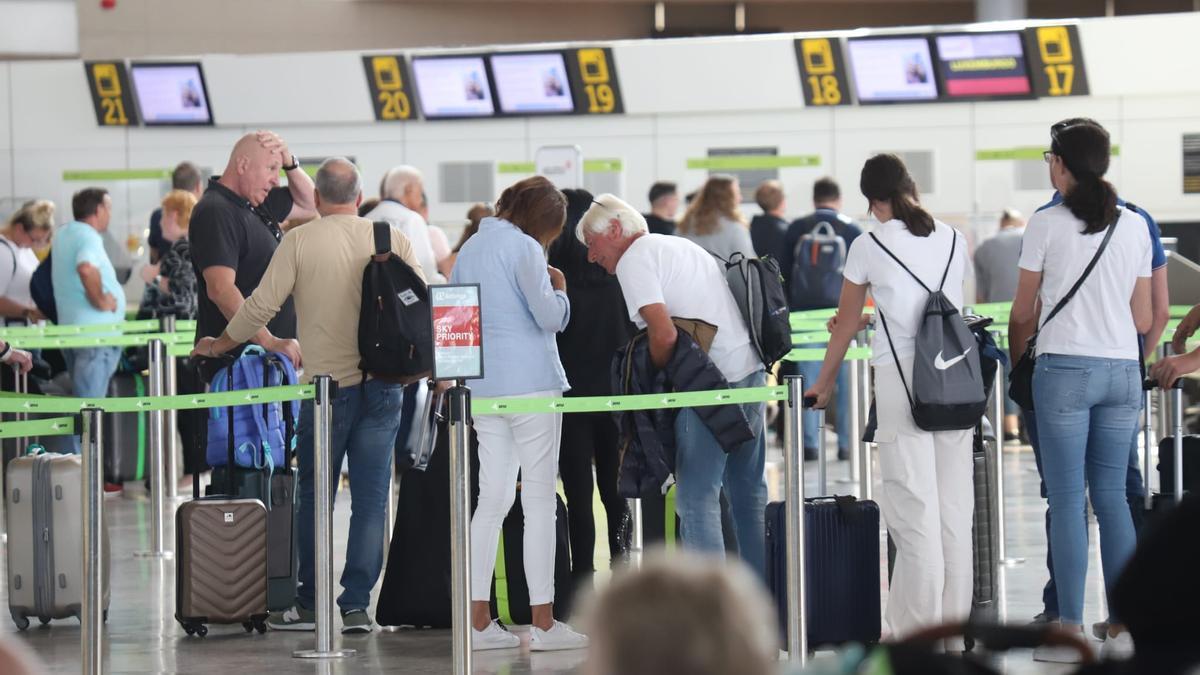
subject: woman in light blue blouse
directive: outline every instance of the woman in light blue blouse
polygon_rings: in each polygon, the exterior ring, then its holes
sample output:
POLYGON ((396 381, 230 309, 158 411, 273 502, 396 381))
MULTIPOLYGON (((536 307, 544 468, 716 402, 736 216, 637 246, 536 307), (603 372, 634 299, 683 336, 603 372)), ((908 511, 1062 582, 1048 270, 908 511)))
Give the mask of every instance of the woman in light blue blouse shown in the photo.
MULTIPOLYGON (((496 204, 497 216, 482 219, 478 232, 461 247, 450 282, 480 284, 485 377, 471 386, 479 397, 558 397, 569 387, 558 353, 555 334, 565 329, 571 315, 563 273, 547 264, 546 249, 564 227, 566 200, 562 193, 541 176, 522 180, 505 190, 496 204)), ((479 502, 471 524, 472 647, 477 650, 518 648, 521 640, 490 617, 489 602, 500 528, 514 501, 519 472, 524 526, 523 554, 533 622, 529 647, 535 651, 586 648, 588 639, 553 617, 556 501, 555 495, 562 414, 478 416, 473 422, 479 445, 479 502)))

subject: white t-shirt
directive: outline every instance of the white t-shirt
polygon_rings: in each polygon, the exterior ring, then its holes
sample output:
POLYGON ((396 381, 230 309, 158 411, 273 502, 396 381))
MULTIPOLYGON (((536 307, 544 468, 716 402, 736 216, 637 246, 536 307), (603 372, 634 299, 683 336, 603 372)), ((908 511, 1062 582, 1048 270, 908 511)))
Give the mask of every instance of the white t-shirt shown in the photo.
POLYGON ((409 239, 428 284, 443 284, 447 280, 438 272, 437 261, 431 242, 429 227, 420 215, 395 201, 387 200, 381 202, 364 217, 374 221, 387 221, 409 239))
POLYGON ((34 303, 30 293, 30 280, 39 263, 36 254, 30 249, 20 247, 1 235, 0 236, 0 262, 0 296, 7 298, 26 307, 32 307, 34 303))
MULTIPOLYGON (((1150 278, 1152 249, 1147 225, 1142 216, 1129 209, 1123 209, 1111 239, 1096 266, 1075 295, 1038 336, 1037 354, 1058 354, 1115 359, 1138 359, 1138 334, 1133 319, 1130 303, 1137 278, 1150 278)), ((1079 278, 1103 240, 1104 232, 1086 235, 1081 232, 1085 225, 1061 204, 1035 213, 1029 220, 1023 240, 1019 268, 1043 274, 1040 295, 1042 306, 1039 326, 1079 278)))
MULTIPOLYGON (((845 279, 858 285, 869 285, 877 309, 883 313, 898 357, 902 360, 915 356, 915 339, 929 295, 917 282, 867 234, 855 238, 849 250, 844 270, 845 279)), ((952 227, 935 220, 935 230, 927 237, 917 237, 910 233, 903 222, 895 219, 876 226, 873 234, 931 290, 937 290, 944 272, 947 276, 942 290, 955 307, 961 309, 963 304, 963 286, 968 257, 965 237, 952 227), (953 257, 951 261, 952 236, 956 238, 953 244, 953 257)), ((894 362, 887 336, 880 321, 873 336, 871 364, 891 366, 894 362)))
POLYGON ((696 244, 681 237, 653 234, 646 234, 634 241, 621 258, 615 270, 632 321, 640 328, 647 326, 639 312, 640 308, 662 302, 671 317, 703 320, 718 327, 708 355, 732 385, 763 368, 752 345, 743 319, 715 258, 696 244))

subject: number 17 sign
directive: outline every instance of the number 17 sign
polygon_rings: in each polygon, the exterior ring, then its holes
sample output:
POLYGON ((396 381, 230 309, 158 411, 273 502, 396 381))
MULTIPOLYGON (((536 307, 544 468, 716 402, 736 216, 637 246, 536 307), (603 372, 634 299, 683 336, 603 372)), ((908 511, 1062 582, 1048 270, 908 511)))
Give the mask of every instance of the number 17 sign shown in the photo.
POLYGON ((433 338, 433 380, 456 380, 483 378, 482 326, 481 322, 480 289, 478 284, 438 285, 429 287, 433 338))

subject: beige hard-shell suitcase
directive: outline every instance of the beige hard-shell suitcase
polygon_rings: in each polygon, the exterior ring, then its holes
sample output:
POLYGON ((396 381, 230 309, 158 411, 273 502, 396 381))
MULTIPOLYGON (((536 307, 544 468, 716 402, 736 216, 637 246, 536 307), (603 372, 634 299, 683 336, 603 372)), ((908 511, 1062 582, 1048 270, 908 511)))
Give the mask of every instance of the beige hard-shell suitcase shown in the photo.
MULTIPOLYGON (((43 625, 54 619, 80 616, 83 595, 82 504, 83 492, 81 458, 77 455, 35 452, 12 460, 7 467, 6 502, 8 593, 11 617, 21 631, 28 627, 30 617, 37 617, 43 625)), ((102 530, 102 572, 105 615, 109 604, 109 546, 106 525, 102 530)))
POLYGON ((206 636, 208 623, 225 624, 241 623, 248 632, 256 629, 265 633, 267 613, 267 509, 261 501, 254 499, 233 499, 222 497, 206 497, 181 504, 176 513, 177 596, 176 619, 189 635, 206 636))

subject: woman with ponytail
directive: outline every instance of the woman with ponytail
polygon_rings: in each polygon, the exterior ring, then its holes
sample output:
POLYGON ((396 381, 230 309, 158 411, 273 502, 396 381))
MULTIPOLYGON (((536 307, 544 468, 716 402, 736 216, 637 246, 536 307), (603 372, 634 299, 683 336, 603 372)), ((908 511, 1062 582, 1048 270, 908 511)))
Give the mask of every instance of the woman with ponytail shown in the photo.
MULTIPOLYGON (((918 427, 913 419, 904 382, 912 380, 916 337, 928 297, 925 288, 942 290, 955 307, 962 307, 967 254, 965 237, 953 228, 934 219, 920 204, 915 183, 900 158, 886 153, 868 159, 861 172, 860 186, 875 224, 870 236, 856 237, 848 252, 840 301, 822 370, 807 395, 816 396, 818 409, 826 405, 850 341, 858 330, 868 289, 879 311, 886 316, 891 340, 877 332, 871 349, 876 378, 877 441, 882 485, 878 499, 890 533, 897 544, 897 556, 885 616, 892 638, 901 639, 925 627, 966 620, 970 612, 973 586, 972 531, 973 500, 971 430, 927 432, 918 427)), ((961 651, 961 642, 947 648, 961 651)))
MULTIPOLYGON (((496 216, 482 218, 477 233, 463 244, 451 275, 452 284, 480 284, 484 377, 471 383, 474 393, 480 397, 557 398, 570 388, 559 355, 555 335, 566 328, 571 314, 564 273, 547 264, 547 249, 563 230, 568 199, 546 178, 534 175, 507 188, 496 203, 496 216)), ((539 651, 586 648, 588 639, 555 619, 553 604, 555 597, 554 573, 556 549, 556 488, 562 420, 561 413, 478 416, 473 425, 478 441, 479 475, 478 504, 471 522, 471 551, 472 649, 516 649, 522 641, 489 616, 489 602, 501 527, 514 502, 519 472, 521 480, 520 496, 524 518, 524 570, 529 592, 532 621, 530 650, 539 651)))
MULTIPOLYGON (((1107 589, 1111 590, 1136 546, 1133 522, 1125 496, 1130 439, 1137 426, 1142 392, 1138 333, 1147 333, 1153 321, 1151 287, 1151 242, 1146 221, 1132 209, 1119 207, 1115 189, 1103 177, 1109 167, 1110 147, 1108 131, 1092 120, 1072 119, 1051 126, 1051 147, 1045 154, 1051 181, 1063 201, 1040 211, 1030 218, 1023 240, 1018 287, 1011 315, 1010 340, 1015 355, 1030 347, 1034 361, 1032 387, 1042 471, 1049 505, 1049 538, 1061 626, 1081 632, 1088 553, 1085 492, 1089 497, 1100 528, 1102 566, 1107 589)), ((1103 650, 1107 657, 1131 653, 1133 640, 1114 616, 1103 650)), ((1038 648, 1034 659, 1059 662, 1077 660, 1079 655, 1056 648, 1038 648)))

